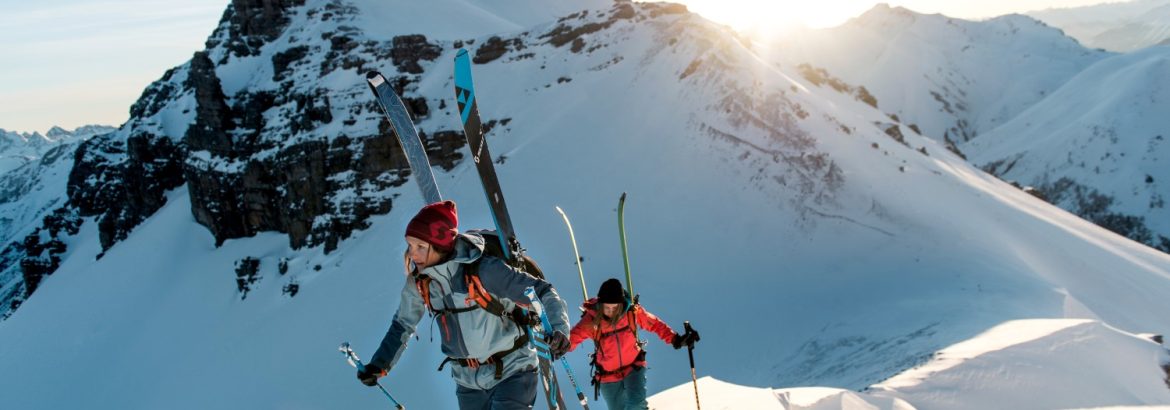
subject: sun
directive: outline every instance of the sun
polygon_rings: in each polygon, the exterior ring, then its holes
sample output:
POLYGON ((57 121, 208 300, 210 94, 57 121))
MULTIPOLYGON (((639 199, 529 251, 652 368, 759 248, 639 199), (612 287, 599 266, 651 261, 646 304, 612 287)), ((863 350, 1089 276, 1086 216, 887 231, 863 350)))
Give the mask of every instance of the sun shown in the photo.
POLYGON ((873 5, 875 1, 857 0, 672 0, 687 5, 689 10, 717 23, 725 24, 741 32, 762 35, 776 34, 804 27, 813 28, 831 27, 843 23, 849 18, 860 14, 873 5))

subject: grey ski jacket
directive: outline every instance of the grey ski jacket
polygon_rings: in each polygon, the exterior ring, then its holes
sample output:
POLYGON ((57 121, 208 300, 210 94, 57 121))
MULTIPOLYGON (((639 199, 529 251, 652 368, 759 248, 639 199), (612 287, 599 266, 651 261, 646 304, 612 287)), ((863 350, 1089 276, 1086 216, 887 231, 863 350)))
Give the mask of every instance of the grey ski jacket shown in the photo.
MULTIPOLYGON (((554 330, 569 335, 569 325, 566 305, 549 283, 513 269, 497 258, 483 255, 484 238, 472 233, 465 233, 457 237, 453 255, 447 261, 425 269, 420 273, 432 277, 429 288, 431 306, 437 310, 467 308, 468 287, 462 272, 468 264, 478 263, 478 274, 485 289, 504 304, 506 312, 510 312, 518 302, 527 305, 528 299, 522 294, 526 287, 533 286, 544 307, 554 330)), ((511 349, 524 334, 524 330, 509 318, 495 316, 483 309, 474 309, 463 313, 446 314, 436 318, 435 326, 440 328, 441 349, 448 357, 460 359, 473 358, 484 362, 493 354, 511 349)), ((400 303, 391 325, 369 363, 388 370, 396 364, 419 323, 428 311, 412 277, 409 274, 400 295, 400 303)), ((499 380, 495 379, 495 370, 491 364, 473 368, 450 364, 451 375, 458 385, 473 389, 491 389, 500 381, 523 370, 535 369, 537 363, 536 352, 529 344, 503 357, 503 377, 499 380)))

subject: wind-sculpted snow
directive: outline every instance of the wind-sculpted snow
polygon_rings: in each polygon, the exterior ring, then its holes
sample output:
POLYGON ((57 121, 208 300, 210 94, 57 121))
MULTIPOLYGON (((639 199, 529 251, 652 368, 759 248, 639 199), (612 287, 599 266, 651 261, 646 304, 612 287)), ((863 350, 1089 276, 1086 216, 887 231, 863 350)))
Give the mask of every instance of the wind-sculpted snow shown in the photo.
MULTIPOLYGON (((1092 408, 1155 408, 1146 405, 1170 403, 1167 373, 1170 350, 1147 338, 1119 331, 1097 322, 1084 320, 1026 320, 1005 323, 977 336, 939 351, 915 368, 859 391, 828 387, 759 388, 727 383, 710 376, 700 378, 696 384, 703 409, 875 410, 1026 408, 1035 409, 1092 408)), ((650 397, 653 408, 688 408, 695 405, 695 387, 689 381, 650 397)))

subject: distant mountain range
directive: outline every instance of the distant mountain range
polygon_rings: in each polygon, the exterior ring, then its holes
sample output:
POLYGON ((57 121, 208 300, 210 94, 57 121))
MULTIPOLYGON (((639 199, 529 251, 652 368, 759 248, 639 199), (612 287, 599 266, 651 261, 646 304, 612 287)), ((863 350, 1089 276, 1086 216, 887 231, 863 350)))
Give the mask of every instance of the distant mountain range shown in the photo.
POLYGON ((1164 45, 1170 43, 1170 0, 1135 0, 1124 2, 1114 2, 1082 7, 1049 9, 1024 13, 1053 26, 1059 28, 1088 47, 1097 48, 1119 52, 1128 52, 1159 44, 1164 45))
POLYGON ((837 28, 792 33, 761 45, 778 65, 807 65, 811 74, 823 69, 823 75, 865 88, 874 98, 877 108, 922 135, 935 139, 989 172, 1017 184, 1067 210, 1125 236, 1170 253, 1170 214, 1162 204, 1170 189, 1156 177, 1170 171, 1165 164, 1170 153, 1161 141, 1165 138, 1170 101, 1164 95, 1170 83, 1170 48, 1157 46, 1126 55, 1085 48, 1058 30, 1023 15, 1010 15, 975 23, 939 15, 923 15, 901 8, 881 5, 837 28))
POLYGON ((86 125, 69 132, 59 127, 52 127, 44 136, 38 132, 22 132, 8 131, 0 128, 0 176, 36 160, 48 150, 60 145, 83 141, 94 136, 114 131, 114 127, 98 125, 86 125))

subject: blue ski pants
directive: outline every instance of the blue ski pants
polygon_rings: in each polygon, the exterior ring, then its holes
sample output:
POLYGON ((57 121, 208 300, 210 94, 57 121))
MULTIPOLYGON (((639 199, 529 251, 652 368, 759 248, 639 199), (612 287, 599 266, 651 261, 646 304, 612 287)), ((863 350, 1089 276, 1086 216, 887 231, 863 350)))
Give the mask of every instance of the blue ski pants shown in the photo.
POLYGON ((490 389, 484 390, 467 388, 462 386, 457 386, 456 392, 460 410, 508 410, 531 409, 535 403, 538 386, 537 373, 534 369, 519 372, 505 379, 490 389))
POLYGON ((635 369, 619 382, 603 383, 600 386, 600 392, 607 405, 610 410, 648 410, 646 383, 645 367, 635 369))

